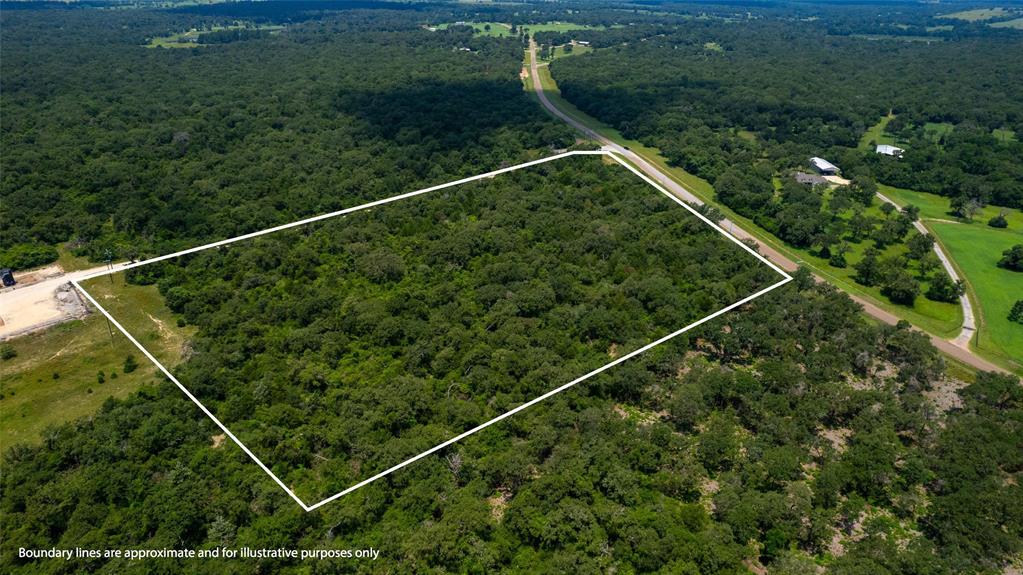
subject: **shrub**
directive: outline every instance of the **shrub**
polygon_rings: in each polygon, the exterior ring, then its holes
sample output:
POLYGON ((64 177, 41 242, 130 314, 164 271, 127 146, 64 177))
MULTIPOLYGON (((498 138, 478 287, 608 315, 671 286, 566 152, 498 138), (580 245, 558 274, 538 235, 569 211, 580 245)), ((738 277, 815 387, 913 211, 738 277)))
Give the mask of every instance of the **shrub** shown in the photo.
POLYGON ((1003 213, 1001 213, 996 216, 992 218, 988 221, 988 226, 996 228, 1008 228, 1008 223, 1003 213))
POLYGON ((9 360, 14 358, 17 356, 17 352, 13 346, 7 345, 2 345, 0 348, 0 359, 5 360, 9 360))
POLYGON ((138 364, 133 355, 128 355, 125 360, 123 367, 123 371, 125 374, 130 373, 134 371, 138 368, 138 364))
POLYGON ((39 244, 16 244, 10 248, 0 252, 0 268, 24 269, 40 266, 54 262, 58 259, 59 255, 56 249, 51 246, 39 244))
POLYGON ((1023 324, 1023 300, 1017 300, 1010 311, 1008 317, 1009 321, 1018 323, 1023 324))
POLYGON ((1000 267, 1014 271, 1023 272, 1023 244, 1018 244, 1003 252, 1003 258, 996 264, 1000 267))

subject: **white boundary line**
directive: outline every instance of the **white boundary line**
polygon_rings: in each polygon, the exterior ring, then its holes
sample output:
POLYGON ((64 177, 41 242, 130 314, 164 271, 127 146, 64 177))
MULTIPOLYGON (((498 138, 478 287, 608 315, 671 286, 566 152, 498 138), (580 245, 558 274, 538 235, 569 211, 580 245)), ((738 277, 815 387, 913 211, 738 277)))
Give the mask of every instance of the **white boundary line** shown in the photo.
POLYGON ((704 323, 751 301, 791 281, 792 277, 749 246, 716 224, 611 151, 599 150, 595 151, 571 151, 466 178, 379 200, 216 242, 94 273, 71 282, 97 309, 205 414, 295 501, 307 512, 318 508, 396 471, 561 392, 704 323), (576 155, 600 155, 609 156, 653 187, 689 211, 782 276, 782 280, 686 326, 645 345, 555 389, 549 391, 498 416, 314 504, 307 505, 247 447, 161 363, 136 339, 82 286, 81 282, 156 262, 331 218, 474 181, 576 155))

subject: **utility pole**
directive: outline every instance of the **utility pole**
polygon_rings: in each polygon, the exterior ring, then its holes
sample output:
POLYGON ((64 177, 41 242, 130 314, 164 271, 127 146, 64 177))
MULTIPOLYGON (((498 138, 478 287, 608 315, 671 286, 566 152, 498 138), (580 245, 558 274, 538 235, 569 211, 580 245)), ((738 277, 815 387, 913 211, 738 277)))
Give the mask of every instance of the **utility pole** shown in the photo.
MULTIPOLYGON (((112 272, 113 268, 112 263, 112 253, 110 249, 106 249, 104 253, 104 258, 105 256, 108 271, 112 272)), ((113 284, 113 274, 109 272, 108 276, 110 279, 111 284, 113 284)))

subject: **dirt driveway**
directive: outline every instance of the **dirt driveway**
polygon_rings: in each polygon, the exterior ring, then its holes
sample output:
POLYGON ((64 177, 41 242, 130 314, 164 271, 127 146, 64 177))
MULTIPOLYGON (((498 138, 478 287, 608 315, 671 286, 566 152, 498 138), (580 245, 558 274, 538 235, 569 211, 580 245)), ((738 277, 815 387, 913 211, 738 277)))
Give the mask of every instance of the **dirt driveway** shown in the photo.
POLYGON ((0 291, 0 342, 9 339, 85 315, 88 311, 80 296, 70 285, 70 281, 106 269, 106 266, 66 273, 58 266, 49 266, 17 275, 18 285, 0 291))

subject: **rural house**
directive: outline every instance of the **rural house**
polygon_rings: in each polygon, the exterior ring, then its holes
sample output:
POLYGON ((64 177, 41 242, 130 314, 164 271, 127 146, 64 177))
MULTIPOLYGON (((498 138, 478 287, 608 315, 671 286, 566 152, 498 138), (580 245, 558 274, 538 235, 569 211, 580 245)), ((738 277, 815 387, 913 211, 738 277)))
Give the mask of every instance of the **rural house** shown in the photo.
POLYGON ((825 185, 829 182, 820 175, 803 172, 796 172, 794 175, 795 180, 800 184, 809 185, 825 185))
POLYGON ((894 157, 901 158, 905 150, 901 148, 891 145, 881 144, 876 146, 876 153, 880 154, 894 157))

